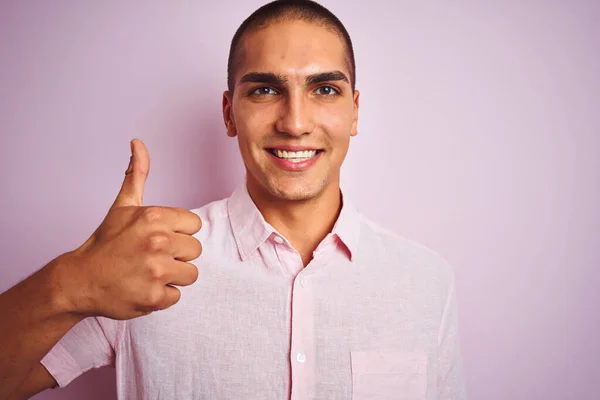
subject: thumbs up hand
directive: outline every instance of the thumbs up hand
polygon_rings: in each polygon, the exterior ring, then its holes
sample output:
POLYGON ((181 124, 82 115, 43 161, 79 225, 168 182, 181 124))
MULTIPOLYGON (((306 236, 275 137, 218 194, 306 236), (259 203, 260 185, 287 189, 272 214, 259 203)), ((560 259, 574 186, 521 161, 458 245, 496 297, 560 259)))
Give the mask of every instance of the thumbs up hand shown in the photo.
POLYGON ((83 316, 103 316, 114 319, 130 319, 168 308, 180 300, 181 293, 175 286, 184 286, 193 284, 198 276, 198 268, 189 262, 200 256, 202 249, 200 242, 192 236, 200 230, 202 223, 197 215, 185 209, 142 205, 144 187, 150 165, 148 151, 141 140, 135 139, 131 142, 132 155, 121 189, 113 204, 101 225, 81 247, 67 254, 67 273, 61 276, 64 291, 68 291, 69 308, 83 316))

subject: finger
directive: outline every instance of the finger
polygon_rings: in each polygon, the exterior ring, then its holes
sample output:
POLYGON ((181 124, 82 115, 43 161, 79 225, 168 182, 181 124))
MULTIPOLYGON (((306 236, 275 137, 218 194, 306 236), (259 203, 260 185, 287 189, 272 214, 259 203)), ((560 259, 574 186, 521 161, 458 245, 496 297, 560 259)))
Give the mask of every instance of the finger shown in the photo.
POLYGON ((196 282, 198 278, 198 268, 192 263, 175 260, 172 260, 167 263, 166 268, 165 278, 167 283, 172 285, 181 286, 188 286, 196 282))
POLYGON ((202 220, 198 215, 188 210, 182 208, 170 207, 169 210, 165 210, 168 214, 169 229, 175 232, 190 235, 197 233, 202 228, 202 220))
POLYGON ((174 250, 173 255, 174 258, 180 261, 191 261, 197 259, 201 255, 202 251, 202 246, 199 240, 192 236, 185 234, 175 233, 173 237, 173 243, 172 245, 174 250))
POLYGON ((160 308, 161 309, 166 309, 172 306, 177 303, 180 299, 181 297, 181 293, 179 289, 174 287, 170 285, 165 285, 164 289, 165 291, 164 301, 160 308))
POLYGON ((141 206, 143 201, 144 186, 149 172, 150 164, 150 158, 146 147, 142 141, 138 139, 133 139, 130 144, 131 148, 131 155, 129 165, 125 173, 125 177, 120 191, 111 208, 127 206, 141 206))

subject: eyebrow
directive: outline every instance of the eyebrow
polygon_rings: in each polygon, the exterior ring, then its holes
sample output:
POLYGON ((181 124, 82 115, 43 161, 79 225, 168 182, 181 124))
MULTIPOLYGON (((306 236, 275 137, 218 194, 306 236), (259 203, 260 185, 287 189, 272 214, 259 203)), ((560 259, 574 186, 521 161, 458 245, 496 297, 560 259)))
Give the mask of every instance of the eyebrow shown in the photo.
MULTIPOLYGON (((251 72, 242 76, 239 82, 241 84, 250 82, 257 83, 263 83, 281 86, 285 84, 288 80, 287 76, 271 73, 251 72)), ((320 73, 307 76, 306 81, 307 85, 312 85, 323 82, 332 81, 343 81, 349 84, 349 79, 342 71, 331 71, 329 72, 320 73)))
POLYGON ((242 76, 239 82, 241 84, 249 82, 260 83, 264 83, 276 85, 283 85, 288 80, 285 76, 272 73, 251 72, 246 74, 242 76))
POLYGON ((349 84, 349 80, 343 72, 339 71, 333 71, 329 72, 326 72, 307 76, 306 82, 310 85, 328 81, 343 81, 349 84))

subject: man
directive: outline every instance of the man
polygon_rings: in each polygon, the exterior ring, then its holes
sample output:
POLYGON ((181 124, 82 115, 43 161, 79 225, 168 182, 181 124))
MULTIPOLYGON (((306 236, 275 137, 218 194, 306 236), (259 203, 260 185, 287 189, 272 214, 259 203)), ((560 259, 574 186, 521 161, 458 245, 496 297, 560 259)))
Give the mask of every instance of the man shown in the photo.
POLYGON ((228 136, 237 137, 247 176, 230 197, 191 211, 171 208, 142 206, 144 183, 149 170, 149 155, 141 140, 132 140, 132 157, 120 192, 101 226, 80 248, 61 256, 0 297, 1 317, 7 328, 0 333, 5 348, 0 367, 1 398, 24 398, 52 386, 64 386, 89 369, 111 364, 116 368, 118 397, 124 399, 465 399, 465 393, 459 345, 453 274, 449 265, 432 251, 387 232, 362 216, 340 192, 340 169, 352 136, 357 134, 359 93, 355 88, 355 64, 350 36, 335 16, 315 2, 299 1, 274 1, 256 11, 240 27, 232 42, 228 67, 228 89, 223 96, 223 114, 228 136))

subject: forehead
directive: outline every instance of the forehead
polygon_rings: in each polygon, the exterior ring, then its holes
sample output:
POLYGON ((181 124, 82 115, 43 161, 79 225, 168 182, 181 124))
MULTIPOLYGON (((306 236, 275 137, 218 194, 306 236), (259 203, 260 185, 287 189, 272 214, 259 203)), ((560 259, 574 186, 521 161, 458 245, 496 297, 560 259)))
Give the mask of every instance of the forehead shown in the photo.
POLYGON ((269 72, 286 75, 291 79, 326 71, 339 70, 351 76, 346 60, 345 46, 342 37, 335 32, 321 25, 298 20, 271 23, 263 28, 248 33, 241 44, 240 63, 237 70, 236 79, 248 72, 269 72))

